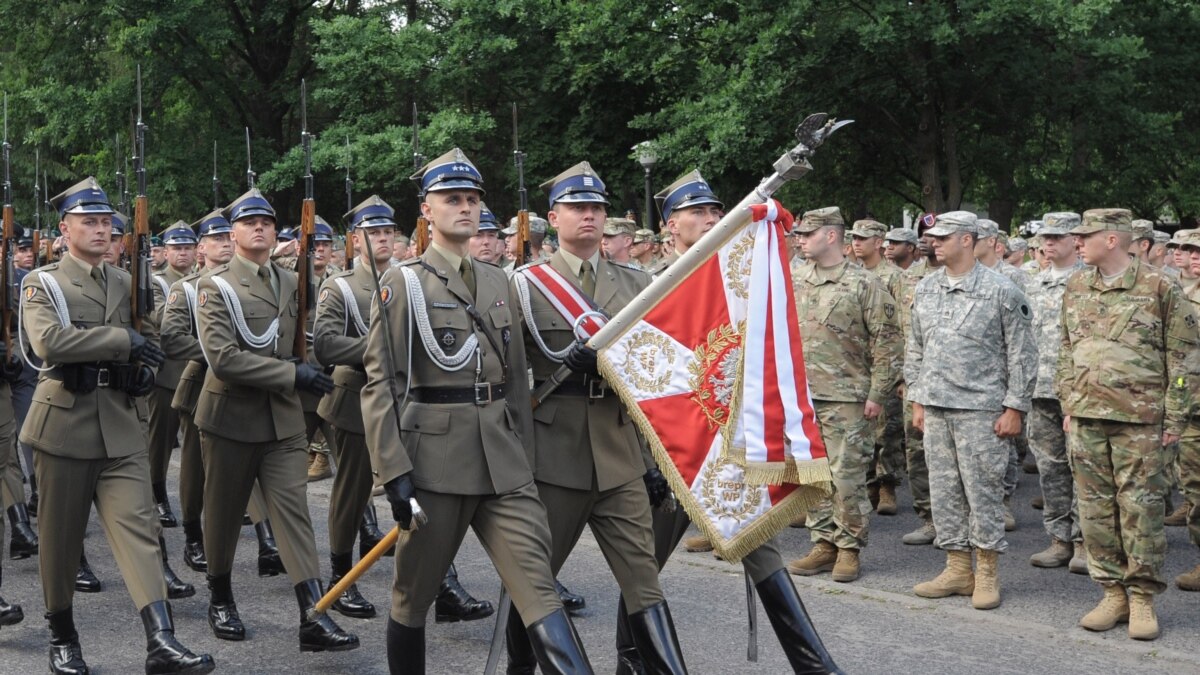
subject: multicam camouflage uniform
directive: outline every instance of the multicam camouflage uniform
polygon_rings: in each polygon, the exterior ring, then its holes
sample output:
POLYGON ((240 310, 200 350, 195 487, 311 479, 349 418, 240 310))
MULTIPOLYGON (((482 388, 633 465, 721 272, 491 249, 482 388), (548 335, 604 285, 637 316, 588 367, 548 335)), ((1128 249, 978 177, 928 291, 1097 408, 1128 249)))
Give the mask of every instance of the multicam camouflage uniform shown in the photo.
POLYGON ((1036 373, 1036 346, 1031 326, 1031 312, 1023 293, 1000 274, 977 263, 957 284, 952 284, 944 267, 924 279, 917 285, 904 368, 908 400, 925 406, 925 435, 934 522, 939 547, 949 551, 968 551, 973 548, 1003 552, 1006 548, 1003 517, 1003 479, 1011 444, 995 435, 993 425, 1004 408, 1028 412, 1036 373))
MULTIPOLYGON (((1135 259, 1120 277, 1108 284, 1095 268, 1078 273, 1069 280, 1063 299, 1061 318, 1062 341, 1055 382, 1064 413, 1071 416, 1069 439, 1081 525, 1092 578, 1104 585, 1118 584, 1147 595, 1166 589, 1161 571, 1165 550, 1162 433, 1183 434, 1190 407, 1186 361, 1196 346, 1196 320, 1176 281, 1135 259)), ((1124 209, 1101 209, 1085 212, 1082 225, 1072 230, 1075 235, 1115 229, 1130 231, 1130 214, 1124 209)))
MULTIPOLYGON (((931 522, 932 516, 930 500, 929 477, 924 445, 924 432, 913 425, 912 401, 906 398, 903 402, 903 411, 905 442, 905 460, 914 511, 922 521, 931 522)), ((911 313, 918 283, 925 277, 938 270, 929 266, 924 259, 913 264, 901 277, 901 295, 899 299, 900 324, 905 341, 907 341, 911 326, 911 313)))
MULTIPOLYGON (((875 421, 875 452, 873 460, 868 469, 868 485, 881 484, 898 485, 904 469, 903 428, 903 409, 897 392, 894 387, 887 395, 883 403, 883 412, 875 421)), ((887 260, 883 260, 877 265, 867 271, 877 276, 893 299, 901 298, 904 270, 887 260)), ((896 365, 897 373, 902 367, 902 347, 897 350, 899 359, 896 365)))
POLYGON ((867 543, 869 503, 866 487, 867 466, 872 461, 874 436, 871 423, 862 415, 865 400, 882 404, 888 392, 897 386, 900 339, 895 302, 877 278, 846 260, 825 270, 809 263, 793 280, 809 385, 834 477, 833 499, 809 511, 807 525, 814 542, 826 541, 842 549, 862 549, 867 543))
MULTIPOLYGON (((1168 455, 1166 459, 1169 463, 1173 458, 1177 463, 1178 486, 1186 502, 1191 505, 1187 518, 1187 525, 1190 539, 1195 546, 1200 546, 1200 350, 1192 350, 1190 358, 1191 365, 1188 370, 1189 377, 1188 382, 1191 399, 1191 406, 1188 424, 1177 445, 1178 451, 1177 456, 1168 455)), ((1193 284, 1186 296, 1192 306, 1193 313, 1200 317, 1200 286, 1193 284)), ((1193 240, 1200 246, 1200 235, 1193 240)))

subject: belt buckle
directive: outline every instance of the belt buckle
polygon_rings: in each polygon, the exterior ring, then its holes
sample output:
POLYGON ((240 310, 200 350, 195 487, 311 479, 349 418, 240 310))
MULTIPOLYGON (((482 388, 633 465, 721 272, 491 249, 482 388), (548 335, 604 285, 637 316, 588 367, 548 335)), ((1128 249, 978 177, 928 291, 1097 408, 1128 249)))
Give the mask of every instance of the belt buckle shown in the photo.
POLYGON ((475 405, 480 406, 487 405, 494 401, 491 383, 483 382, 485 383, 474 383, 474 389, 475 405), (485 393, 485 398, 481 398, 481 391, 485 393))
POLYGON ((605 397, 608 390, 604 379, 589 378, 586 380, 587 384, 587 397, 590 399, 601 399, 605 397))
POLYGON ((111 377, 110 372, 108 368, 101 368, 98 370, 97 381, 97 388, 106 388, 110 387, 111 377))

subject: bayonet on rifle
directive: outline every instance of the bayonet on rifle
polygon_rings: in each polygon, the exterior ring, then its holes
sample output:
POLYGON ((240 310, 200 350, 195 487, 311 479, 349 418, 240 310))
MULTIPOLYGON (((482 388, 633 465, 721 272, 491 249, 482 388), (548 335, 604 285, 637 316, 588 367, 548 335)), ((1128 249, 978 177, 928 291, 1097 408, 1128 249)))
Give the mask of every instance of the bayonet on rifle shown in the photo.
POLYGON ((513 102, 512 107, 513 141, 514 148, 513 155, 518 174, 519 188, 519 210, 517 216, 516 232, 514 236, 517 238, 515 249, 516 255, 513 265, 514 269, 527 263, 532 257, 530 234, 530 215, 528 209, 528 198, 523 174, 525 153, 519 149, 518 110, 517 103, 513 102))
MULTIPOLYGON (((413 241, 416 245, 416 254, 421 255, 429 245, 430 241, 429 223, 420 210, 420 203, 424 201, 425 194, 423 190, 419 190, 418 216, 416 226, 413 233, 413 241)), ((419 124, 417 102, 413 102, 413 139, 412 143, 413 149, 414 171, 419 171, 425 165, 425 157, 420 153, 419 124)))
POLYGON ((245 140, 247 163, 246 174, 246 178, 248 189, 254 189, 256 186, 256 174, 252 168, 251 144, 250 137, 250 131, 248 127, 245 127, 245 140))
POLYGON ((215 210, 220 208, 220 199, 219 195, 220 191, 220 181, 218 177, 217 166, 217 141, 214 139, 213 146, 213 171, 211 181, 212 181, 213 201, 213 208, 215 210))
POLYGON ((153 286, 151 260, 151 237, 149 221, 146 170, 145 165, 145 134, 147 127, 143 120, 140 64, 137 68, 137 114, 135 128, 133 161, 137 192, 134 201, 134 212, 131 232, 126 234, 126 248, 131 260, 130 270, 131 278, 131 303, 133 328, 140 331, 143 321, 154 312, 153 286))
MULTIPOLYGON (((352 161, 352 155, 349 136, 345 136, 346 160, 344 186, 347 204, 347 212, 353 211, 353 202, 352 195, 353 183, 350 169, 352 161)), ((347 269, 353 269, 354 265, 354 252, 353 236, 348 223, 345 232, 345 256, 347 269)))

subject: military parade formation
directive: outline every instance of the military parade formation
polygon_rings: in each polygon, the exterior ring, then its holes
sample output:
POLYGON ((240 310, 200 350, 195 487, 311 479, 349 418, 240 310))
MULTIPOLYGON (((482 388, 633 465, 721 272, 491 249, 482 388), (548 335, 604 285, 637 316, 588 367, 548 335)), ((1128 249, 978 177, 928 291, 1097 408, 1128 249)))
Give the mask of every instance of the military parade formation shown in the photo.
MULTIPOLYGON (((420 217, 401 218, 380 194, 348 201, 338 228, 316 214, 308 126, 301 133, 306 165, 301 221, 289 228, 247 169, 247 191, 192 222, 182 219, 151 232, 140 108, 134 154, 135 200, 116 204, 95 177, 85 177, 47 200, 59 219, 55 236, 14 222, 6 136, 0 386, 0 451, 11 560, 37 556, 52 673, 89 673, 72 598, 101 588, 87 561, 83 538, 93 510, 146 631, 146 673, 207 673, 219 664, 183 645, 195 625, 176 625, 170 602, 197 594, 170 566, 163 529, 182 529, 184 565, 205 577, 208 629, 221 641, 248 640, 237 600, 234 559, 243 526, 255 528, 259 576, 287 576, 294 590, 300 652, 339 652, 361 644, 327 610, 349 617, 385 634, 389 672, 424 674, 429 608, 438 623, 497 617, 493 653, 511 674, 593 672, 570 612, 586 603, 556 579, 589 529, 620 593, 614 631, 618 673, 686 673, 688 668, 659 574, 675 550, 712 551, 706 536, 684 537, 690 525, 645 437, 561 301, 566 296, 604 316, 616 316, 721 221, 726 208, 699 170, 688 171, 654 195, 662 232, 639 226, 637 216, 609 217, 610 195, 598 170, 582 160, 541 184, 546 216, 530 211, 519 150, 520 210, 506 222, 484 203, 486 179, 460 147, 415 167, 420 217), (476 599, 460 584, 454 562, 470 529, 504 584, 499 605, 476 599), (391 598, 366 598, 355 580, 382 555, 393 562, 391 598), (307 485, 331 477, 327 543, 315 535, 307 485), (385 498, 397 528, 381 527, 372 496, 385 498)), ((848 223, 837 206, 806 210, 785 233, 808 391, 832 472, 830 493, 794 523, 813 543, 805 556, 787 563, 773 537, 740 560, 791 668, 798 673, 839 673, 797 593, 792 574, 854 583, 873 562, 867 553, 871 515, 896 515, 898 489, 907 484, 920 525, 902 543, 945 551, 945 568, 912 590, 923 599, 966 595, 979 611, 1001 606, 999 560, 1014 522, 1011 503, 1021 470, 1038 474, 1048 548, 1029 557, 1030 565, 1091 575, 1103 597, 1078 625, 1095 632, 1126 624, 1133 640, 1160 636, 1153 598, 1165 591, 1166 525, 1184 525, 1200 547, 1200 233, 1183 229, 1171 237, 1119 207, 1045 214, 1028 242, 970 211, 925 213, 906 228, 867 218, 848 223)), ((0 599, 0 627, 22 623, 23 608, 0 599)), ((1174 581, 1184 591, 1200 591, 1199 566, 1174 581)))

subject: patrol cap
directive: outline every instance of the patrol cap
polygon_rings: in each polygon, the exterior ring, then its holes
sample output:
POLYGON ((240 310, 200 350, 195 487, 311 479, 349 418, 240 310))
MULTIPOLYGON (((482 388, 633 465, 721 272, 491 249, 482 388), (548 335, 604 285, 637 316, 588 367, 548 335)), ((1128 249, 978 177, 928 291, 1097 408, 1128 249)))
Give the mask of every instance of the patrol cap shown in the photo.
POLYGON ((1028 246, 1030 250, 1040 250, 1043 246, 1042 233, 1038 232, 1040 233, 1034 235, 1029 241, 1028 246))
POLYGON ((276 214, 274 209, 257 188, 252 188, 236 199, 222 210, 221 215, 233 224, 242 219, 254 216, 266 216, 276 221, 276 214))
POLYGON ((812 232, 822 227, 829 226, 844 226, 844 221, 838 207, 835 206, 831 207, 826 207, 805 212, 795 228, 795 232, 804 233, 812 232))
POLYGON ((1029 248, 1027 240, 1021 237, 1012 237, 1009 241, 1009 250, 1013 252, 1021 251, 1025 251, 1029 248))
POLYGON ((107 196, 94 177, 89 176, 50 199, 51 206, 57 210, 61 216, 68 214, 112 214, 116 211, 110 204, 107 196))
MULTIPOLYGON (((114 210, 111 214, 112 228, 111 232, 112 236, 122 236, 128 223, 128 216, 114 210)), ((161 239, 158 244, 154 244, 154 240, 158 237, 151 237, 152 246, 155 245, 162 246, 161 239)))
POLYGON ((969 233, 978 235, 979 231, 977 215, 968 211, 953 211, 935 215, 934 225, 927 232, 931 237, 944 237, 954 234, 969 233))
POLYGON ((606 187, 604 183, 586 160, 575 165, 551 179, 541 184, 541 188, 549 192, 549 205, 552 209, 557 202, 572 203, 599 203, 608 204, 606 187))
POLYGON ((883 239, 888 242, 905 243, 913 245, 918 245, 919 239, 915 231, 907 228, 898 228, 888 231, 883 239))
POLYGON ((277 235, 277 242, 284 242, 295 241, 297 237, 295 230, 289 226, 279 231, 277 235))
POLYGON ((206 215, 193 225, 199 233, 200 238, 208 236, 228 233, 232 231, 232 225, 222 214, 222 210, 218 209, 213 211, 206 215))
POLYGON ((394 209, 377 195, 373 194, 353 208, 343 216, 343 221, 347 223, 349 229, 380 227, 396 227, 397 225, 394 219, 394 209))
POLYGON ((843 245, 849 245, 853 243, 853 237, 849 231, 843 231, 843 245))
POLYGON ((318 214, 315 218, 313 240, 315 242, 328 242, 332 243, 334 239, 334 232, 332 227, 321 217, 318 214))
POLYGON ((428 163, 412 175, 410 179, 418 183, 424 193, 449 190, 468 189, 484 193, 482 176, 475 166, 460 149, 456 147, 428 163))
POLYGON ((1190 229, 1186 230, 1182 230, 1176 233, 1179 237, 1179 246, 1186 251, 1195 250, 1200 251, 1200 230, 1196 229, 1190 229))
POLYGON ((607 218, 603 230, 603 236, 609 237, 624 234, 633 235, 636 225, 634 221, 626 218, 607 218))
POLYGON ((500 229, 498 220, 494 213, 481 201, 481 211, 478 232, 482 232, 489 231, 498 233, 500 229))
POLYGON ((1038 231, 1039 234, 1056 235, 1060 236, 1069 234, 1072 229, 1078 226, 1081 222, 1080 215, 1072 212, 1053 212, 1044 214, 1041 227, 1038 231))
POLYGON ((1081 235, 1104 231, 1127 232, 1133 232, 1131 210, 1119 208, 1089 209, 1082 214, 1081 223, 1069 230, 1069 234, 1081 235))
POLYGON ((849 233, 854 237, 864 238, 879 237, 884 237, 888 231, 888 226, 873 219, 863 219, 855 222, 849 233))
POLYGON ((665 222, 676 209, 677 210, 699 205, 714 204, 723 209, 724 205, 717 197, 698 170, 693 170, 677 178, 671 185, 656 194, 654 198, 665 222))
MULTIPOLYGON (((547 232, 549 224, 547 220, 538 216, 535 212, 529 212, 529 220, 530 232, 533 233, 543 234, 547 232)), ((518 217, 513 215, 508 222, 508 226, 504 231, 508 235, 515 234, 518 221, 518 217)))
POLYGON ((1009 235, 1005 232, 998 232, 996 236, 997 240, 997 243, 1004 247, 1006 251, 1009 250, 1009 235))
POLYGON ((1181 229, 1176 231, 1172 237, 1171 241, 1167 244, 1167 248, 1176 248, 1180 246, 1182 241, 1183 241, 1192 233, 1198 231, 1193 229, 1181 229))
POLYGON ((989 219, 977 219, 976 224, 977 234, 980 239, 992 237, 998 237, 1000 230, 998 223, 989 219))
POLYGON ((1169 243, 1171 239, 1171 235, 1165 231, 1154 230, 1153 235, 1155 244, 1165 244, 1169 243))
POLYGON ((646 229, 638 229, 633 234, 633 243, 652 243, 656 242, 656 235, 652 230, 646 229))
POLYGON ((1132 240, 1136 241, 1144 239, 1153 241, 1154 237, 1153 222, 1143 219, 1137 219, 1132 221, 1131 225, 1134 236, 1132 240))
POLYGON ((161 235, 163 244, 168 246, 175 245, 195 245, 198 241, 195 233, 190 226, 186 222, 179 220, 169 226, 161 235))

